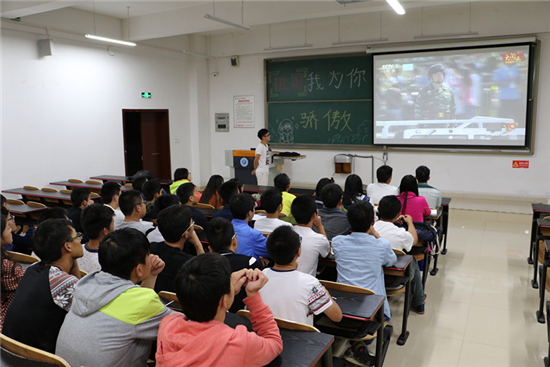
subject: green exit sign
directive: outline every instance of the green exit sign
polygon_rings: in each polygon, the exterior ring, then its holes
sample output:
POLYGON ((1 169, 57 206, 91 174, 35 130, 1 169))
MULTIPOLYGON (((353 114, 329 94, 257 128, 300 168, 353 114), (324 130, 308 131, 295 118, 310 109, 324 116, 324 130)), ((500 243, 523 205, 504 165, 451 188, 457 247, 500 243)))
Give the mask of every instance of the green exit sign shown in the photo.
POLYGON ((149 99, 153 96, 152 95, 150 92, 142 92, 141 95, 142 98, 149 99))

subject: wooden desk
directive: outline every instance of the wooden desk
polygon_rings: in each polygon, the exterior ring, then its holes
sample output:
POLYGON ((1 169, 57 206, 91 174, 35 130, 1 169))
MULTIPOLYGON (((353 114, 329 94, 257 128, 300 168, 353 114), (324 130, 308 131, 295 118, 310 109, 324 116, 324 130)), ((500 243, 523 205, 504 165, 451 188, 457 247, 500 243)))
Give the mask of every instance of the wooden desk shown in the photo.
MULTIPOLYGON (((63 205, 63 200, 71 201, 70 195, 57 192, 50 192, 39 190, 29 190, 22 188, 17 188, 13 189, 4 190, 1 192, 5 193, 21 195, 24 202, 26 202, 30 200, 34 201, 38 201, 48 206, 51 206, 55 204, 63 205), (54 203, 42 199, 46 199, 44 198, 58 200, 58 203, 54 203)), ((92 197, 92 199, 99 199, 99 197, 92 197)))
POLYGON ((410 255, 397 255, 397 262, 392 266, 388 267, 384 267, 384 274, 393 276, 404 277, 406 282, 405 285, 405 295, 402 325, 402 330, 400 336, 398 337, 397 344, 401 346, 405 344, 410 334, 407 329, 408 317, 410 312, 411 300, 411 280, 412 278, 410 265, 414 257, 410 255))
MULTIPOLYGON (((89 189, 91 192, 95 192, 99 194, 101 193, 101 189, 103 185, 104 184, 90 184, 83 182, 85 183, 77 183, 66 181, 57 181, 55 182, 51 182, 50 185, 64 186, 68 189, 72 190, 74 188, 79 188, 77 187, 85 188, 89 189)), ((121 191, 127 191, 132 189, 124 186, 121 186, 121 191)))
MULTIPOLYGON (((89 178, 91 179, 104 181, 102 182, 105 183, 108 181, 112 181, 121 183, 123 185, 132 181, 134 179, 130 176, 126 176, 108 175, 97 175, 89 178)), ((162 186, 170 186, 173 182, 173 180, 169 179, 159 179, 160 182, 162 186)))
MULTIPOLYGON (((547 275, 547 271, 550 266, 550 240, 544 240, 545 248, 544 255, 544 259, 541 274, 540 273, 541 281, 541 285, 539 288, 539 297, 540 301, 539 308, 536 313, 537 319, 539 323, 545 323, 544 306, 546 287, 547 275)), ((548 228, 547 231, 550 231, 548 228)))
MULTIPOLYGON (((550 220, 546 220, 539 217, 536 221, 536 234, 534 246, 533 257, 533 278, 531 282, 533 288, 537 289, 539 287, 537 279, 537 275, 539 271, 539 263, 538 259, 539 251, 539 247, 540 241, 544 241, 550 239, 550 220)), ((544 290, 545 286, 544 284, 540 287, 544 290)))
POLYGON ((333 299, 340 306, 343 316, 342 322, 334 323, 323 314, 316 322, 315 325, 322 332, 350 339, 362 339, 368 334, 377 332, 376 353, 375 365, 381 367, 383 362, 384 332, 384 296, 373 294, 362 294, 339 291, 331 289, 330 293, 333 299), (353 323, 354 324, 351 329, 347 326, 353 323))
POLYGON ((533 264, 533 258, 537 258, 538 253, 533 254, 534 247, 536 239, 537 231, 537 219, 550 215, 550 205, 538 203, 533 203, 532 206, 533 213, 532 220, 532 227, 531 232, 530 245, 529 256, 527 260, 529 264, 533 264))

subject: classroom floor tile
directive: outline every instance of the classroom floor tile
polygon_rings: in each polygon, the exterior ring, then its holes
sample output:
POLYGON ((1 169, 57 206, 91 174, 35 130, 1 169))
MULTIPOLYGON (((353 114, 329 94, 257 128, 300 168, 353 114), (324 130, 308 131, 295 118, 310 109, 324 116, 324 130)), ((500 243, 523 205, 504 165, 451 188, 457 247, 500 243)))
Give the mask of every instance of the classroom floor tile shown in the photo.
POLYGON ((448 253, 439 257, 439 274, 428 277, 425 291, 428 296, 425 315, 410 314, 408 325, 410 336, 405 346, 397 346, 396 341, 401 330, 403 297, 391 297, 390 304, 393 315, 391 323, 394 327, 394 334, 383 366, 387 367, 415 366, 430 367, 453 366, 459 367, 506 366, 522 367, 543 366, 543 359, 548 353, 547 324, 538 324, 535 315, 539 303, 538 291, 530 287, 530 281, 533 275, 533 267, 527 263, 531 224, 531 215, 460 210, 451 210, 449 224, 448 253))

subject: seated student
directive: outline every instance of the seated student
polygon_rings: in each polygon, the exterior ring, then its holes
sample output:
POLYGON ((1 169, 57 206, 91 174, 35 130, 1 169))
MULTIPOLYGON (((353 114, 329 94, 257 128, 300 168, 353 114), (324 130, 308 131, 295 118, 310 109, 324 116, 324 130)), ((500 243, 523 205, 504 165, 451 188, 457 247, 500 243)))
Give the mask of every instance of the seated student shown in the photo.
POLYGON ((160 183, 159 179, 153 179, 144 183, 141 190, 146 201, 147 201, 146 206, 146 213, 142 220, 147 220, 156 219, 157 213, 155 209, 155 205, 154 204, 157 198, 163 194, 163 190, 160 183))
POLYGON ((332 240, 336 235, 347 235, 351 229, 351 227, 348 221, 346 212, 342 208, 342 201, 343 191, 338 184, 331 184, 324 186, 321 192, 321 197, 324 205, 323 209, 319 209, 319 214, 322 219, 322 223, 324 227, 328 240, 332 240))
MULTIPOLYGON (((158 198, 155 202, 155 212, 159 213, 166 208, 173 205, 181 206, 180 198, 176 195, 172 194, 164 194, 158 198)), ((150 243, 160 242, 164 242, 164 238, 161 233, 157 225, 155 229, 147 234, 147 237, 150 243)))
POLYGON ((372 203, 370 198, 365 194, 361 177, 355 174, 350 174, 346 179, 344 187, 343 200, 343 207, 347 209, 351 205, 359 201, 364 201, 372 203))
MULTIPOLYGON (((230 222, 223 218, 217 218, 210 221, 205 230, 208 241, 210 251, 218 253, 228 259, 233 273, 243 269, 262 269, 261 263, 251 256, 236 254, 238 246, 237 240, 233 226, 230 222)), ((235 297, 233 304, 228 311, 235 313, 239 310, 244 308, 243 299, 246 297, 245 292, 239 292, 235 297)))
POLYGON ((174 175, 174 181, 170 186, 170 193, 175 195, 178 188, 178 187, 184 183, 186 183, 191 181, 191 175, 188 169, 186 168, 179 168, 175 170, 174 175))
POLYGON ((430 169, 423 165, 422 165, 417 168, 415 173, 418 183, 418 187, 419 195, 425 198, 430 208, 438 209, 441 206, 442 196, 440 191, 436 188, 427 184, 427 183, 430 178, 430 169))
POLYGON ((215 174, 211 176, 204 190, 203 190, 201 198, 199 202, 207 204, 214 206, 214 208, 220 208, 223 204, 221 197, 218 191, 220 187, 224 182, 223 176, 215 174))
POLYGON ((192 182, 181 184, 178 188, 176 192, 177 196, 180 198, 180 202, 184 205, 190 208, 192 217, 196 224, 200 226, 204 229, 208 223, 205 214, 193 206, 194 204, 198 202, 198 192, 196 187, 192 182))
POLYGON ((289 227, 276 228, 268 238, 267 245, 269 254, 275 263, 274 267, 262 270, 270 281, 260 292, 265 302, 271 309, 275 317, 306 324, 313 325, 313 315, 318 315, 324 312, 332 321, 339 322, 342 317, 342 313, 337 303, 333 301, 329 293, 315 277, 297 270, 299 259, 301 253, 300 236, 289 227))
POLYGON ((135 178, 132 181, 132 188, 135 190, 142 192, 143 185, 148 181, 148 178, 144 176, 139 177, 135 178))
MULTIPOLYGON (((19 252, 31 255, 37 257, 33 251, 32 244, 32 238, 34 231, 39 224, 48 219, 62 219, 69 220, 66 214, 66 209, 62 207, 50 207, 45 210, 41 212, 36 224, 29 226, 26 233, 24 237, 18 236, 14 236, 14 238, 19 237, 25 241, 19 242, 14 242, 14 247, 13 251, 19 252), (20 243, 17 247, 16 243, 20 243)), ((15 223, 15 220, 8 222, 15 223)), ((3 210, 2 208, 2 213, 4 213, 3 210)))
POLYGON ((323 203, 321 196, 322 189, 327 185, 335 182, 333 178, 329 177, 330 178, 323 178, 318 181, 315 191, 313 195, 315 199, 316 203, 318 209, 322 209, 324 204, 323 203))
POLYGON ((219 193, 222 199, 223 204, 223 208, 212 215, 212 219, 220 217, 224 218, 230 221, 233 220, 233 216, 231 212, 229 204, 232 197, 239 194, 239 190, 235 181, 230 180, 220 185, 219 193))
POLYGON ((158 274, 164 267, 164 263, 156 256, 150 254, 149 243, 144 235, 135 229, 127 228, 111 232, 102 239, 99 251, 99 260, 102 270, 88 275, 76 287, 72 307, 60 330, 55 353, 63 358, 72 366, 145 366, 151 351, 152 342, 156 339, 161 320, 174 312, 164 306, 152 289, 158 274), (141 287, 136 284, 141 282, 141 287))
POLYGON ((101 239, 106 235, 114 230, 114 214, 111 209, 106 207, 105 205, 93 204, 83 209, 81 219, 84 232, 90 240, 84 246, 83 257, 78 260, 79 268, 89 273, 101 270, 98 258, 98 252, 101 239))
MULTIPOLYGON (((248 223, 254 216, 254 200, 248 193, 242 193, 234 196, 230 202, 230 208, 233 218, 232 222, 237 238, 238 243, 237 254, 240 254, 254 257, 261 262, 262 258, 267 258, 269 257, 266 247, 266 239, 261 232, 250 227, 248 223)), ((262 263, 265 266, 268 262, 264 259, 262 263)))
POLYGON ((1 215, 1 237, 0 241, 1 245, 1 258, 2 262, 1 269, 1 297, 0 320, 0 332, 1 332, 6 313, 14 297, 15 292, 22 277, 23 277, 24 271, 15 261, 11 260, 9 256, 4 249, 6 245, 13 243, 12 230, 5 215, 1 215))
POLYGON ((276 228, 282 225, 291 226, 293 225, 289 223, 278 219, 279 215, 282 210, 282 197, 280 191, 272 188, 267 190, 262 194, 261 199, 261 208, 267 211, 267 216, 263 218, 257 219, 254 224, 254 228, 258 230, 263 233, 270 233, 276 228))
POLYGON ((196 257, 185 263, 176 276, 176 293, 184 314, 171 315, 162 320, 158 334, 156 361, 156 367, 195 366, 232 366, 247 367, 266 365, 282 352, 283 345, 278 327, 268 306, 264 304, 258 291, 269 281, 260 270, 244 269, 232 274, 228 260, 219 254, 209 253, 196 257), (224 324, 225 314, 231 307, 234 297, 239 291, 247 293, 244 302, 250 311, 250 318, 254 332, 248 332, 245 326, 240 325, 234 328, 224 324))
POLYGON ((120 223, 124 221, 124 215, 119 208, 119 199, 121 190, 120 185, 116 182, 110 181, 103 184, 101 191, 100 196, 104 204, 105 205, 112 209, 115 215, 114 224, 116 230, 120 224, 120 223))
MULTIPOLYGON (((381 238, 374 228, 374 212, 371 204, 363 201, 358 201, 348 209, 347 215, 353 232, 346 236, 335 236, 332 241, 332 246, 337 266, 337 282, 370 289, 379 295, 386 297, 383 267, 395 264, 397 258, 390 245, 389 241, 381 238)), ((391 311, 387 299, 384 303, 384 314, 387 322, 391 317, 391 311)))
POLYGON ((157 221, 159 229, 164 238, 164 242, 151 243, 151 253, 159 256, 166 264, 164 269, 158 276, 155 286, 155 292, 166 291, 174 292, 174 282, 177 272, 186 261, 190 260, 193 256, 184 252, 184 246, 187 240, 194 246, 197 255, 204 253, 203 246, 194 230, 191 212, 187 206, 173 205, 159 212, 157 221))
POLYGON ((55 353, 55 346, 59 331, 67 313, 71 307, 75 285, 81 277, 77 259, 83 256, 83 247, 81 243, 81 234, 77 234, 70 221, 62 219, 50 219, 41 223, 36 229, 33 236, 33 249, 41 261, 27 268, 20 282, 14 298, 6 314, 2 332, 3 334, 20 342, 51 353, 55 353))
POLYGON ((11 214, 9 203, 5 200, 0 208, 0 214, 6 217, 6 223, 10 230, 12 240, 13 241, 9 243, 2 246, 3 250, 8 251, 12 251, 29 254, 32 252, 32 247, 31 243, 32 235, 32 229, 27 231, 24 236, 16 235, 17 227, 15 220, 15 216, 11 214))
POLYGON ((329 255, 330 251, 330 245, 323 226, 321 217, 318 214, 314 198, 308 195, 299 195, 293 202, 291 208, 293 216, 297 222, 296 226, 292 227, 295 232, 301 237, 301 255, 298 264, 298 270, 312 276, 316 275, 319 256, 325 257, 329 255), (315 225, 319 233, 317 233, 311 228, 315 225))
MULTIPOLYGON (((74 229, 78 232, 83 232, 81 224, 81 217, 82 209, 89 205, 93 204, 93 200, 91 198, 91 192, 86 188, 74 188, 71 193, 71 200, 73 207, 69 208, 66 213, 68 218, 72 221, 74 229)), ((83 238, 83 243, 87 242, 88 238, 85 235, 83 238)))
POLYGON ((152 222, 142 221, 142 219, 146 211, 144 202, 140 192, 136 190, 129 190, 122 193, 119 200, 120 209, 125 216, 124 220, 116 229, 133 228, 138 230, 146 235, 150 232, 154 230, 154 226, 152 222))
POLYGON ((400 193, 397 197, 400 201, 402 205, 401 214, 406 215, 410 215, 415 222, 423 222, 425 216, 429 216, 431 213, 430 207, 429 207, 425 198, 419 195, 417 182, 414 176, 410 175, 407 175, 402 178, 399 189, 400 189, 400 193))
POLYGON ((378 204, 383 197, 390 195, 399 195, 399 190, 396 186, 391 186, 393 168, 387 165, 382 165, 377 169, 376 174, 378 183, 372 183, 367 186, 367 194, 371 199, 374 204, 378 204))
POLYGON ((291 179, 284 173, 279 173, 274 179, 274 186, 281 192, 283 203, 283 208, 281 212, 287 215, 287 216, 291 216, 291 207, 292 203, 296 196, 288 192, 291 187, 291 179))
MULTIPOLYGON (((401 204, 396 196, 392 195, 381 198, 378 210, 380 220, 374 223, 374 229, 379 233, 380 237, 389 241, 392 248, 403 251, 409 251, 418 241, 417 233, 410 215, 400 215, 401 204), (395 223, 406 223, 408 227, 408 231, 395 225, 395 223)), ((413 258, 411 264, 412 304, 411 310, 420 314, 424 314, 425 302, 425 296, 423 288, 421 276, 417 261, 413 258)))

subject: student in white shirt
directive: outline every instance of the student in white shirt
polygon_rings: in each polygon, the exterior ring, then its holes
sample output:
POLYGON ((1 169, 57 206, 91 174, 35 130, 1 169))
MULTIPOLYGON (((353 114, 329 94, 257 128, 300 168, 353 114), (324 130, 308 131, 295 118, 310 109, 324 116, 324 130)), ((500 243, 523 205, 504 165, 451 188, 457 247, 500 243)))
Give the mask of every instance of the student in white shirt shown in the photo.
POLYGON ((125 216, 124 221, 118 225, 116 229, 131 228, 135 229, 146 235, 155 229, 153 223, 140 220, 146 215, 146 208, 141 192, 134 190, 129 190, 121 194, 119 201, 120 208, 125 216))
POLYGON ((301 256, 298 262, 298 270, 312 276, 316 276, 319 256, 325 257, 329 255, 330 251, 330 245, 323 226, 321 218, 318 214, 317 207, 313 196, 307 195, 299 195, 293 202, 291 208, 292 213, 298 224, 292 228, 301 238, 301 256), (317 227, 318 233, 312 230, 313 224, 317 227))
POLYGON ((120 223, 124 220, 124 215, 119 208, 119 200, 121 189, 120 184, 110 181, 102 185, 100 196, 103 201, 105 206, 107 206, 112 210, 115 215, 114 222, 115 230, 120 223))
POLYGON ((436 187, 431 186, 427 183, 430 178, 430 169, 423 165, 422 165, 417 168, 415 173, 418 183, 418 187, 419 195, 425 198, 430 208, 438 209, 441 206, 442 196, 440 191, 436 187))
POLYGON ((367 194, 371 199, 374 204, 378 204, 384 196, 393 195, 399 195, 399 190, 396 186, 391 186, 393 168, 387 165, 383 165, 378 168, 376 174, 378 183, 372 183, 367 186, 367 194))
POLYGON ((81 217, 81 224, 84 232, 89 239, 89 240, 84 246, 83 256, 77 260, 78 262, 79 268, 89 273, 101 270, 101 266, 98 259, 98 251, 100 242, 103 237, 114 230, 114 214, 111 209, 104 205, 97 204, 93 204, 83 209, 81 217))
MULTIPOLYGON (((396 196, 390 195, 381 199, 379 204, 378 211, 380 217, 379 221, 375 222, 374 228, 381 237, 389 241, 392 248, 403 251, 409 251, 418 241, 417 233, 410 215, 400 215, 401 203, 396 196), (406 223, 408 227, 407 231, 403 228, 396 226, 395 223, 400 224, 406 223)), ((419 314, 424 314, 425 306, 425 297, 420 272, 417 261, 413 258, 411 264, 412 305, 411 310, 419 314)))
POLYGON ((258 137, 261 141, 258 145, 255 151, 254 170, 252 171, 252 175, 256 175, 257 179, 257 184, 261 186, 268 186, 269 170, 269 149, 267 145, 270 140, 270 135, 267 129, 263 128, 258 131, 258 137))
POLYGON ((283 207, 282 200, 282 196, 278 189, 268 189, 262 194, 261 199, 261 208, 267 212, 267 216, 256 220, 254 224, 254 229, 256 229, 263 233, 271 233, 275 229, 280 226, 293 226, 289 223, 278 219, 283 207))

